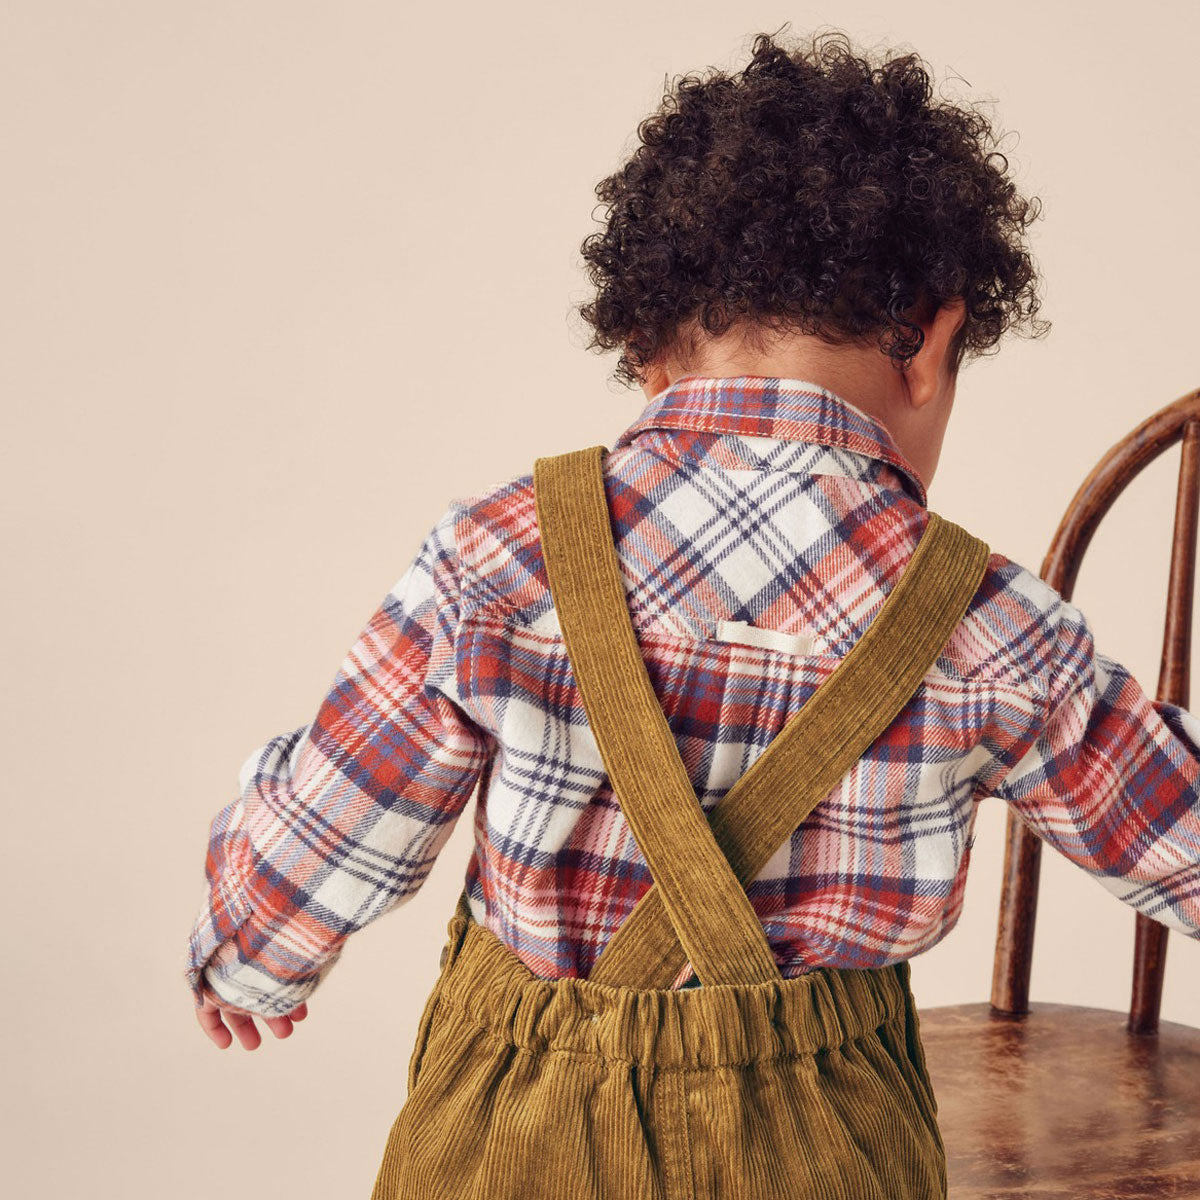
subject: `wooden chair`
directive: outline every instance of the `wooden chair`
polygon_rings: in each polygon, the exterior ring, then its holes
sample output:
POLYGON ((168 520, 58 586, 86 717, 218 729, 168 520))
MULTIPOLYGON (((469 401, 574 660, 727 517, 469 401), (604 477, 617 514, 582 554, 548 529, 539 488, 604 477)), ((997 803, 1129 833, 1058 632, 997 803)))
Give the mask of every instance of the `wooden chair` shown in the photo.
MULTIPOLYGON (((1190 1198, 1200 1200, 1200 1029, 1159 1020, 1168 928, 1137 912, 1130 1013, 1028 1000, 1042 842, 1009 810, 1007 820, 1003 883, 990 1003, 920 1009, 921 1031, 947 1149, 951 1200, 1190 1198)), ((1114 446, 1092 470, 1069 505, 1041 568, 1041 577, 1069 600, 1085 550, 1098 524, 1130 481, 1150 462, 1176 442, 1182 443, 1158 698, 1187 707, 1200 474, 1200 388, 1156 412, 1114 446)))

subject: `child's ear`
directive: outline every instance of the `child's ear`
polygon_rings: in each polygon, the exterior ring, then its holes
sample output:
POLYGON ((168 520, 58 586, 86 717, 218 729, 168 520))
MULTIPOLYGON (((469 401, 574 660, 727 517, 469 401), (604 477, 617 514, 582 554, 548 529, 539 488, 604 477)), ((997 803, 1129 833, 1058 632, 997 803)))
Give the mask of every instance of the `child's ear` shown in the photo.
POLYGON ((960 296, 947 300, 927 319, 918 322, 924 334, 924 340, 920 350, 914 355, 904 373, 911 405, 919 409, 942 393, 955 375, 954 350, 955 336, 965 320, 965 298, 960 296))

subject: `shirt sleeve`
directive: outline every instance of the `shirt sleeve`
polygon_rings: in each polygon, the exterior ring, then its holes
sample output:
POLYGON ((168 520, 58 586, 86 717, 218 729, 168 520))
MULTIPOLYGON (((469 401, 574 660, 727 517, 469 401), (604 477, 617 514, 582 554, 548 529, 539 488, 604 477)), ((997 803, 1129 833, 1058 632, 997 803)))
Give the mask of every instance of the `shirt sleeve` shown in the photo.
POLYGON ((225 1002, 262 1015, 285 1015, 307 998, 341 956, 346 937, 417 892, 464 807, 491 751, 491 738, 463 711, 456 688, 455 636, 460 612, 459 573, 455 542, 456 506, 452 505, 429 532, 413 561, 372 614, 343 661, 311 722, 272 738, 250 754, 240 769, 238 795, 213 816, 208 835, 205 900, 189 936, 185 974, 197 1005, 206 987, 225 1002))
POLYGON ((1049 675, 1035 724, 1012 746, 984 790, 1006 802, 1037 836, 1078 865, 1124 903, 1174 930, 1200 939, 1200 720, 1186 709, 1150 698, 1123 665, 1095 649, 1094 638, 1082 611, 1065 601, 1060 605, 1049 675))

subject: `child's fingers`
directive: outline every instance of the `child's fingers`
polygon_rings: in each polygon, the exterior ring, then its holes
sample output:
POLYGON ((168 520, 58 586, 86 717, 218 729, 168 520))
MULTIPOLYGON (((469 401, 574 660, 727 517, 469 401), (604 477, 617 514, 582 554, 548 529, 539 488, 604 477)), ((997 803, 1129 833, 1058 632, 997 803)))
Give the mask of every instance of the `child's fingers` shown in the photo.
POLYGON ((289 1014, 284 1016, 274 1017, 262 1017, 264 1022, 276 1038, 285 1038, 291 1035, 293 1028, 292 1021, 289 1014))
POLYGON ((256 1015, 269 1028, 275 1037, 280 1039, 292 1036, 294 1020, 303 1020, 307 1015, 307 1005, 303 1002, 286 1015, 274 1017, 251 1013, 219 1001, 210 992, 205 994, 204 1003, 196 1008, 197 1019, 208 1037, 221 1049, 231 1046, 234 1035, 248 1051, 256 1049, 263 1041, 254 1019, 256 1015))
POLYGON ((227 1009, 223 1014, 233 1033, 247 1050, 254 1050, 261 1044, 262 1038, 252 1016, 240 1011, 227 1009))
POLYGON ((227 1048, 232 1042, 232 1037, 229 1031, 222 1022, 220 1008, 206 999, 203 1005, 196 1008, 196 1015, 201 1027, 209 1038, 220 1048, 227 1048))

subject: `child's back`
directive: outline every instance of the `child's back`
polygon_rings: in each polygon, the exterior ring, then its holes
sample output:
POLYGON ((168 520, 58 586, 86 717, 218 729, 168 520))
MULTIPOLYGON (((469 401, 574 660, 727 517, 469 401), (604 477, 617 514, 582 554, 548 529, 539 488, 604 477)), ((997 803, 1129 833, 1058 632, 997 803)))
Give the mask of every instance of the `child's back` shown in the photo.
MULTIPOLYGON (((267 742, 242 768, 243 795, 214 820, 213 861, 239 858, 249 891, 239 945, 213 942, 237 919, 199 921, 193 936, 193 977, 211 952, 207 978, 227 1000, 255 1011, 287 1012, 310 992, 349 934, 414 894, 482 775, 467 886, 476 919, 489 925, 539 977, 583 976, 652 880, 608 780, 570 671, 543 561, 530 473, 451 504, 350 652, 313 723, 267 742)), ((1129 904, 1182 932, 1200 937, 1200 725, 1189 712, 1152 701, 1123 667, 1096 650, 1083 614, 1027 569, 994 552, 979 592, 913 701, 747 888, 785 977, 823 965, 869 968, 909 958, 943 938, 960 915, 977 802, 992 795, 1013 805, 1034 830, 1129 904)), ((882 425, 821 386, 798 379, 680 377, 618 439, 604 462, 612 528, 638 645, 702 806, 711 809, 861 637, 906 566, 928 519, 924 488, 882 425)))

